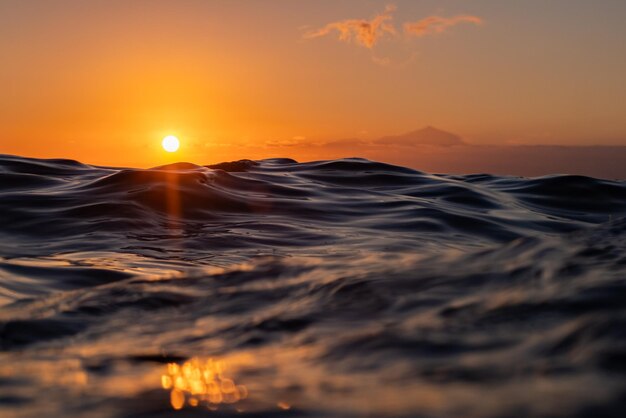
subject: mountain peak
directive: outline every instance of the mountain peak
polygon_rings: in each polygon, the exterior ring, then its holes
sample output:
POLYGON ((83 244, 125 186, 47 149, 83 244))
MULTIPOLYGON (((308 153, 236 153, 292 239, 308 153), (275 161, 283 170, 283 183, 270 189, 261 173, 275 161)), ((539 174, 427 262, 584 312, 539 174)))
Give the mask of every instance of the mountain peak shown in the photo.
POLYGON ((403 134, 399 135, 381 137, 374 142, 378 144, 411 146, 418 145, 447 146, 464 145, 465 143, 460 136, 436 128, 432 126, 426 126, 426 127, 403 134))

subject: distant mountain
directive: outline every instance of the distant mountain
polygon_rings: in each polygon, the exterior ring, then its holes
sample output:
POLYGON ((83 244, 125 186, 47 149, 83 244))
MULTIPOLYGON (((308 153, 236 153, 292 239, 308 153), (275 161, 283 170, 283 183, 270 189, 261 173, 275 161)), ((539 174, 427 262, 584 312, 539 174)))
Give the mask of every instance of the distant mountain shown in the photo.
POLYGON ((410 146, 419 145, 446 146, 465 145, 466 143, 459 136, 452 133, 446 132, 430 126, 417 130, 400 135, 382 137, 374 141, 375 144, 388 145, 393 145, 410 146))

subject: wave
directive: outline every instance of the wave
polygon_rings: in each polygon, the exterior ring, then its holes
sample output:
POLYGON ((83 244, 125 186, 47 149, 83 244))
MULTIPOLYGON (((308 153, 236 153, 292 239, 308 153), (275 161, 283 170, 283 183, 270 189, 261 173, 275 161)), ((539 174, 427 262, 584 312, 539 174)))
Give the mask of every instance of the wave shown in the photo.
POLYGON ((428 173, 359 158, 301 163, 288 159, 244 160, 207 166, 181 163, 146 169, 91 166, 70 160, 46 160, 0 155, 0 412, 25 416, 46 415, 157 416, 201 414, 208 407, 220 416, 431 416, 618 416, 623 411, 626 283, 626 183, 579 176, 559 175, 531 178, 475 174, 463 176, 428 173))

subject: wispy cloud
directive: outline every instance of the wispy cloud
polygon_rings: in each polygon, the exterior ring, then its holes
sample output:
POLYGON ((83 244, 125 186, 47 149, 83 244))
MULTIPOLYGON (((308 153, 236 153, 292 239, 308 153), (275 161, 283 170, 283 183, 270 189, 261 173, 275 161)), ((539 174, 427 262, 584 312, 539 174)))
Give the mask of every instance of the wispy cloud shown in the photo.
POLYGON ((392 14, 397 8, 393 5, 388 5, 383 13, 374 16, 371 20, 359 19, 349 19, 330 23, 319 29, 307 32, 304 37, 308 39, 322 37, 337 31, 340 41, 351 42, 353 41, 360 45, 371 49, 378 41, 382 37, 388 35, 394 37, 397 33, 396 29, 392 22, 393 18, 392 14))
POLYGON ((449 28, 462 23, 470 23, 476 25, 483 25, 483 20, 477 16, 467 15, 460 15, 448 18, 439 16, 430 16, 415 22, 408 22, 404 24, 404 29, 405 33, 411 35, 419 37, 430 35, 443 33, 449 28))
MULTIPOLYGON (((383 13, 378 14, 369 20, 363 19, 348 19, 329 23, 318 29, 309 31, 304 34, 304 39, 310 39, 322 37, 336 33, 338 34, 338 39, 345 42, 354 42, 358 45, 371 49, 376 45, 379 40, 384 37, 397 38, 399 34, 393 22, 393 14, 396 10, 396 6, 388 5, 383 13)), ((479 25, 483 25, 483 18, 471 15, 459 15, 451 17, 445 17, 432 15, 415 22, 407 22, 403 25, 404 33, 410 36, 421 37, 443 33, 451 27, 464 23, 479 25)), ((387 59, 376 58, 375 62, 385 65, 389 64, 387 59)))

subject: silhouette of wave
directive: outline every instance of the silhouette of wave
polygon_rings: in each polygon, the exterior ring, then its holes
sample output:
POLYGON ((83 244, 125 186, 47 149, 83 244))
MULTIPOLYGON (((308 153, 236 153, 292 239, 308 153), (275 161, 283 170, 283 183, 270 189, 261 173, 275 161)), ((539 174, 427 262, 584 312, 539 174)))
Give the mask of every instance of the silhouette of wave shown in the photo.
POLYGON ((216 415, 379 417, 619 416, 624 407, 626 350, 626 182, 565 175, 528 178, 487 175, 436 175, 359 158, 301 163, 288 159, 248 160, 205 166, 180 163, 149 169, 96 167, 69 160, 44 160, 0 154, 0 414, 62 416, 91 414, 95 416, 199 416, 209 407, 216 415), (229 376, 222 375, 221 365, 229 363, 229 376))

